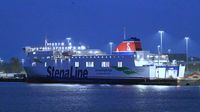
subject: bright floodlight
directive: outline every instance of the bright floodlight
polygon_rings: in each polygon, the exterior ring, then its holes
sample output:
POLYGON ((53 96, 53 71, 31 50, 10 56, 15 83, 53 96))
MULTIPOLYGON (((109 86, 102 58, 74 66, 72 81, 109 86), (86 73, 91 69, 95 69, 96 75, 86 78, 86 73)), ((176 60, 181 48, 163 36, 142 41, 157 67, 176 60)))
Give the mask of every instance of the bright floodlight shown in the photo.
POLYGON ((21 59, 22 64, 24 64, 25 60, 23 59, 21 59))
POLYGON ((74 45, 73 49, 76 50, 76 47, 74 45))
POLYGON ((0 63, 3 63, 4 59, 3 61, 0 57, 0 63))
POLYGON ((185 40, 189 40, 189 37, 185 37, 185 40))
POLYGON ((171 52, 171 49, 168 49, 168 54, 172 53, 171 52))
POLYGON ((85 50, 87 48, 83 45, 81 45, 81 50, 85 50))
POLYGON ((187 62, 186 66, 186 70, 188 70, 188 54, 189 56, 188 51, 188 45, 189 37, 185 37, 186 45, 186 62, 187 62))
POLYGON ((160 52, 162 55, 163 45, 163 35, 164 31, 160 30, 157 32, 160 33, 160 45, 161 49, 160 47, 160 52))
POLYGON ((69 45, 70 43, 71 38, 70 37, 66 38, 67 40, 68 46, 71 46, 69 45))
POLYGON ((161 30, 157 31, 160 33, 164 33, 165 32, 161 30))
POLYGON ((65 39, 69 40, 67 41, 70 41, 72 39, 69 37, 65 39))
POLYGON ((109 45, 113 45, 113 42, 109 42, 109 45))

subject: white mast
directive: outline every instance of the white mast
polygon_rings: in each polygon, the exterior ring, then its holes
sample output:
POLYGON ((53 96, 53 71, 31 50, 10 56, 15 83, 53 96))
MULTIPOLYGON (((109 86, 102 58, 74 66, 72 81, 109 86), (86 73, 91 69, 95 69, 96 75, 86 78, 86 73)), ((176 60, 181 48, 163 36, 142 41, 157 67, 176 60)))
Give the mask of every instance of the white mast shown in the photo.
POLYGON ((124 27, 123 29, 123 33, 125 33, 123 35, 125 41, 126 39, 126 27, 124 27))

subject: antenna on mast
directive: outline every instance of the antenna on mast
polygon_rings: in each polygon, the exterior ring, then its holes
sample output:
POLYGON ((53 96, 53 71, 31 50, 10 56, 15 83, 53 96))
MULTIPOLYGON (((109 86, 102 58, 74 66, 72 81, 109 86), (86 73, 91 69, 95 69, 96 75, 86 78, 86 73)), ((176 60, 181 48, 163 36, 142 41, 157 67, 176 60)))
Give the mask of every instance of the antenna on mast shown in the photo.
POLYGON ((126 27, 123 27, 123 35, 125 41, 126 39, 126 27))

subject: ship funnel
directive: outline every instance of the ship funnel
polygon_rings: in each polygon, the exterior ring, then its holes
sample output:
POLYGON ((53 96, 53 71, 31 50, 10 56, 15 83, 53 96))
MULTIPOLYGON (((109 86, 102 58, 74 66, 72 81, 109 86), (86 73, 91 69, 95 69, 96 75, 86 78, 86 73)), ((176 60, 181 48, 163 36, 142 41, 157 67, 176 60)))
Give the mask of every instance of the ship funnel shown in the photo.
POLYGON ((130 38, 125 40, 120 43, 115 49, 114 53, 119 54, 132 54, 136 51, 141 51, 142 49, 141 43, 139 38, 133 37, 130 38))

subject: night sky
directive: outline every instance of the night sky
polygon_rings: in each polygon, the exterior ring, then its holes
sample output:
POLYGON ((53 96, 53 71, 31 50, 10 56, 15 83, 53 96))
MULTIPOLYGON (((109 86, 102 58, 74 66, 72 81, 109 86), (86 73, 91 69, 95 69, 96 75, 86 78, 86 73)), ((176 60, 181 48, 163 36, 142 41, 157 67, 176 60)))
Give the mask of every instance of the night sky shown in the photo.
POLYGON ((199 50, 200 36, 200 0, 0 0, 0 57, 6 60, 13 56, 16 56, 23 59, 25 56, 22 50, 24 46, 42 45, 44 43, 45 35, 47 35, 49 41, 64 41, 66 37, 72 37, 75 43, 79 43, 80 42, 90 46, 90 48, 99 48, 105 51, 109 50, 108 42, 112 41, 116 45, 123 40, 123 27, 126 27, 128 37, 137 37, 141 39, 143 48, 145 50, 149 50, 152 52, 157 52, 157 47, 160 43, 160 40, 158 30, 163 30, 165 31, 163 39, 163 51, 167 53, 167 49, 171 49, 173 54, 174 52, 181 53, 185 53, 185 43, 184 36, 190 36, 189 45, 189 54, 192 56, 200 56, 199 50))

